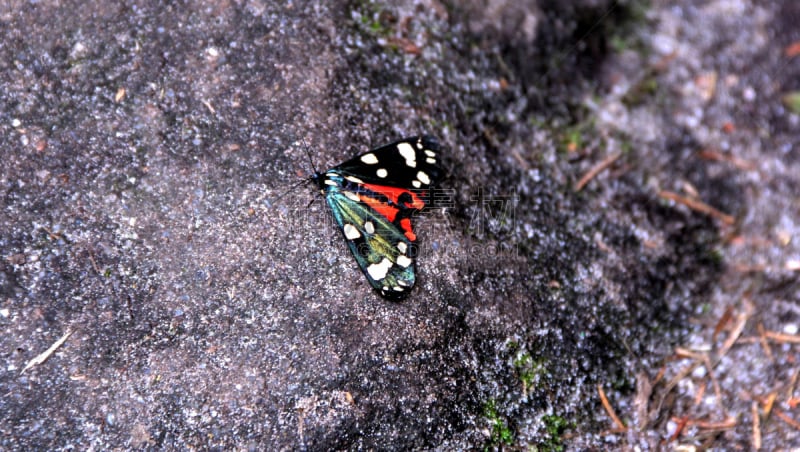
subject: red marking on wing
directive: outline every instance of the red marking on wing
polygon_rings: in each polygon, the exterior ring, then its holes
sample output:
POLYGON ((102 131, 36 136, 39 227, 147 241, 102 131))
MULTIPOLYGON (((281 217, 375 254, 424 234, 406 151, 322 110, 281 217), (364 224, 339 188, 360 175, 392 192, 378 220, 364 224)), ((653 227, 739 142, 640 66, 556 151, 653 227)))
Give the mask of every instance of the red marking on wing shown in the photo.
POLYGON ((371 208, 386 218, 390 222, 394 222, 399 209, 391 206, 385 203, 370 197, 362 194, 363 195, 359 195, 359 199, 366 204, 371 208))
POLYGON ((396 187, 368 184, 363 184, 364 187, 374 192, 382 194, 391 200, 395 205, 401 205, 398 201, 399 197, 404 194, 410 194, 412 201, 411 203, 403 203, 402 207, 414 208, 420 210, 425 207, 425 202, 413 191, 396 187))
POLYGON ((409 218, 404 218, 400 221, 400 225, 404 232, 406 237, 413 242, 416 241, 416 236, 412 229, 411 222, 409 218))

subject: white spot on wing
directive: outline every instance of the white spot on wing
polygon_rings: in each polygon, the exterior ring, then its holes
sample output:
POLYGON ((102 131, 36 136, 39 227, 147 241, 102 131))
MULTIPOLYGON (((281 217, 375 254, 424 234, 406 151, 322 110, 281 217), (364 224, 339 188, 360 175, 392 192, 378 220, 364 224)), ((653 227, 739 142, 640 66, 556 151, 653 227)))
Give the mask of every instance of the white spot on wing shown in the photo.
POLYGON ((435 157, 436 155, 436 153, 434 151, 426 149, 424 152, 428 157, 435 157))
POLYGON ((398 250, 403 254, 406 254, 407 248, 407 246, 405 242, 398 242, 397 245, 398 250))
POLYGON ((378 160, 376 156, 372 153, 369 153, 362 155, 360 159, 363 163, 371 165, 374 164, 378 163, 378 160))
POLYGON ((379 168, 376 173, 378 177, 383 178, 387 177, 388 173, 386 169, 382 168, 379 168))
POLYGON ((325 185, 336 186, 339 184, 335 181, 328 179, 327 178, 324 182, 325 185))
POLYGON ((345 176, 345 179, 352 182, 359 184, 363 184, 363 180, 353 176, 345 176))
POLYGON ((404 255, 400 255, 396 260, 397 265, 402 266, 400 267, 407 268, 412 262, 412 260, 404 255))
POLYGON ((434 164, 436 163, 436 159, 431 157, 427 157, 429 158, 426 158, 426 162, 430 164, 434 164))
POLYGON ((424 184, 429 185, 430 183, 430 179, 426 173, 420 170, 417 174, 417 179, 423 183, 424 184))
POLYGON ((370 221, 366 221, 364 224, 364 228, 367 233, 372 234, 376 231, 375 230, 373 223, 370 221))
POLYGON ((343 191, 344 195, 349 199, 358 202, 360 202, 360 200, 359 196, 355 193, 348 191, 343 191))
POLYGON ((343 229, 345 236, 348 240, 354 240, 360 237, 361 235, 357 229, 357 228, 353 226, 354 225, 348 223, 344 225, 343 229))
POLYGON ((421 183, 421 182, 417 180, 413 180, 412 182, 412 186, 415 188, 420 188, 422 184, 421 183))
POLYGON ((384 257, 382 261, 378 263, 372 264, 367 267, 367 272, 372 279, 377 281, 381 280, 385 277, 389 270, 392 266, 392 262, 387 258, 384 257))
POLYGON ((397 149, 400 154, 405 160, 406 165, 415 169, 416 165, 416 153, 414 149, 410 144, 404 142, 397 145, 397 149))

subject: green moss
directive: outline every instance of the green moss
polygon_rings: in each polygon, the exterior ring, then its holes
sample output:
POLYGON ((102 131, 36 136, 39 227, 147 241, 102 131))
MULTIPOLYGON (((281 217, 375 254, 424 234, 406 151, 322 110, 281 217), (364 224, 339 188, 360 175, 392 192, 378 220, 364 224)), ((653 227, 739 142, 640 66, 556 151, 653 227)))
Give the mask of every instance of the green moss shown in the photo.
POLYGON ((484 411, 483 413, 489 422, 491 430, 491 434, 487 446, 483 449, 486 450, 497 447, 502 444, 509 445, 513 444, 514 434, 500 414, 496 406, 496 402, 492 399, 484 404, 484 411))
POLYGON ((581 130, 577 127, 565 130, 561 142, 561 150, 565 152, 573 152, 576 150, 581 148, 583 144, 583 135, 581 130))
MULTIPOLYGON (((594 137, 598 135, 595 123, 595 117, 590 111, 584 109, 575 112, 576 116, 586 118, 576 122, 570 126, 564 128, 560 130, 559 151, 568 155, 580 151, 587 146, 587 141, 586 137, 594 137)), ((594 146, 594 143, 589 145, 594 146)))
POLYGON ((782 99, 785 106, 794 113, 800 114, 800 91, 796 91, 785 94, 782 99))
POLYGON ((612 35, 609 40, 610 47, 614 50, 615 53, 621 53, 629 47, 629 41, 618 35, 612 35))
POLYGON ((537 378, 547 374, 543 359, 535 360, 526 351, 521 351, 513 361, 513 365, 518 375, 523 386, 523 392, 527 394, 528 389, 532 387, 537 378))
POLYGON ((617 2, 615 11, 608 22, 609 28, 607 32, 609 45, 612 50, 618 53, 629 50, 635 51, 643 54, 648 50, 648 46, 637 31, 642 25, 648 21, 647 12, 651 7, 650 1, 635 1, 631 2, 617 2))
POLYGON ((629 107, 641 105, 647 100, 653 97, 657 92, 659 87, 656 70, 650 70, 646 75, 623 96, 622 103, 629 107))
POLYGON ((430 122, 430 130, 435 131, 437 135, 442 134, 442 132, 446 130, 452 133, 455 130, 453 124, 448 121, 444 119, 440 120, 440 119, 433 118, 430 122))
POLYGON ((541 442, 537 448, 538 450, 557 451, 563 451, 564 447, 561 436, 567 428, 571 428, 571 423, 562 417, 555 415, 547 415, 542 417, 542 421, 545 425, 545 429, 547 433, 547 437, 541 442))
POLYGON ((708 251, 708 259, 709 263, 718 267, 724 263, 724 256, 721 250, 717 248, 713 248, 708 251))
POLYGON ((369 35, 377 37, 387 37, 391 35, 396 22, 395 15, 382 4, 375 2, 363 2, 355 6, 360 16, 358 24, 363 31, 369 35))
POLYGON ((630 154, 633 150, 633 144, 627 136, 623 136, 622 139, 620 146, 621 152, 625 155, 630 154))

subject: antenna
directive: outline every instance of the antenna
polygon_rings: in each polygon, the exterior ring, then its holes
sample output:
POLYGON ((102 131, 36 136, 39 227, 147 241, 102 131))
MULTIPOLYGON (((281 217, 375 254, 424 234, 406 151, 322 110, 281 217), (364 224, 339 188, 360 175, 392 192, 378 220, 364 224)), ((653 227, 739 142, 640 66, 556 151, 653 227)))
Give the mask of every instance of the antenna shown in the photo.
MULTIPOLYGON (((314 175, 312 177, 301 180, 291 185, 288 189, 284 191, 278 196, 275 199, 276 202, 283 198, 286 195, 301 185, 306 186, 310 183, 315 180, 320 176, 315 166, 311 155, 310 150, 303 137, 301 137, 307 155, 313 171, 314 171, 314 175)), ((310 201, 313 203, 314 198, 310 201)))
POLYGON ((311 155, 310 150, 306 142, 305 141, 304 137, 300 137, 303 142, 305 149, 307 155, 314 174, 317 174, 318 172, 315 166, 311 155))

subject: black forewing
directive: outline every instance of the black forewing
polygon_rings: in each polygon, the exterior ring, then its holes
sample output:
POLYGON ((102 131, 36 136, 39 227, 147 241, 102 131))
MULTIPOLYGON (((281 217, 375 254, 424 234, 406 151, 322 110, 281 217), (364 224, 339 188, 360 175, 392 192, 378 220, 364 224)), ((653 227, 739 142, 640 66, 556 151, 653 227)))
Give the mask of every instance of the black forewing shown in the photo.
POLYGON ((342 163, 333 169, 339 171, 342 175, 354 177, 368 184, 396 187, 417 191, 427 191, 434 187, 443 176, 444 172, 440 165, 440 149, 438 141, 430 136, 414 137, 403 139, 371 150, 342 163), (407 159, 409 146, 414 153, 413 166, 409 165, 411 159, 407 159), (375 156, 374 160, 370 158, 364 158, 370 155, 375 156), (381 177, 381 170, 385 170, 386 174, 381 177), (420 186, 415 186, 414 181, 420 182, 420 186), (401 150, 406 149, 405 155, 401 150), (421 172, 423 176, 419 178, 421 172))

